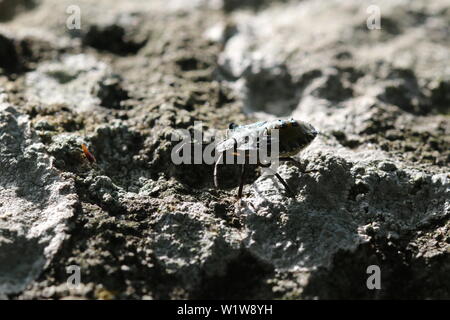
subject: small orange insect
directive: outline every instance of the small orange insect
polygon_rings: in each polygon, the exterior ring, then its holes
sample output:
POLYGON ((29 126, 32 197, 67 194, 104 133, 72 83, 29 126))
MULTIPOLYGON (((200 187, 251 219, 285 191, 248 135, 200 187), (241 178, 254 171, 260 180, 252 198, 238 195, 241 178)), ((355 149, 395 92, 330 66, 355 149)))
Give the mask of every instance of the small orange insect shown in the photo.
POLYGON ((96 159, 94 155, 89 151, 86 145, 86 144, 83 143, 81 146, 84 154, 89 161, 91 163, 96 162, 96 159))

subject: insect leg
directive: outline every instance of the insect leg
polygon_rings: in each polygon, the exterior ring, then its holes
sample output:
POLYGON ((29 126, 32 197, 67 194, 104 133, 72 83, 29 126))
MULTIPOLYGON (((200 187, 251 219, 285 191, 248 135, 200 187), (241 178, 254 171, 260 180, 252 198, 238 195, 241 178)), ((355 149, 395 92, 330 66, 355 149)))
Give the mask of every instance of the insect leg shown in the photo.
POLYGON ((237 161, 238 151, 237 153, 238 144, 237 140, 235 138, 231 138, 234 140, 233 153, 233 164, 238 162, 237 161))
POLYGON ((285 181, 276 171, 271 168, 270 169, 270 164, 262 165, 261 163, 261 166, 266 168, 273 172, 274 174, 282 184, 287 191, 293 199, 294 197, 295 199, 295 194, 285 181))
POLYGON ((224 153, 221 153, 219 156, 219 157, 215 163, 214 170, 214 184, 216 188, 220 188, 219 187, 217 175, 218 171, 218 165, 221 160, 222 160, 224 153))
POLYGON ((246 167, 245 163, 241 165, 240 186, 239 184, 238 194, 238 198, 239 200, 242 196, 242 193, 243 189, 246 167))
POLYGON ((288 192, 292 198, 295 198, 295 194, 294 193, 288 185, 280 175, 276 172, 275 173, 276 176, 283 185, 288 192))

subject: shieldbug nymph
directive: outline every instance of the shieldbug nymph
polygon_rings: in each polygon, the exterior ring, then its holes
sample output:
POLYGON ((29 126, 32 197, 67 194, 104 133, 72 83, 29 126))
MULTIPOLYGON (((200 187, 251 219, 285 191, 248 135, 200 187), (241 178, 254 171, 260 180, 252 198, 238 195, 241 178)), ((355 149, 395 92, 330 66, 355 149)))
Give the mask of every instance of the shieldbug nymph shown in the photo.
MULTIPOLYGON (((226 139, 216 145, 216 151, 219 155, 214 168, 214 184, 218 189, 218 166, 222 161, 226 152, 231 151, 234 156, 241 157, 241 174, 237 198, 241 198, 242 196, 246 166, 250 163, 255 164, 262 167, 269 168, 274 157, 270 158, 264 160, 260 158, 259 153, 255 153, 264 146, 269 153, 277 146, 278 151, 275 155, 279 161, 290 161, 300 163, 292 157, 310 144, 314 140, 318 133, 312 125, 302 121, 292 119, 286 120, 280 119, 276 120, 257 122, 252 124, 239 126, 233 123, 229 126, 226 139), (253 162, 250 161, 253 154, 253 162)), ((284 180, 274 169, 273 173, 292 197, 295 197, 295 194, 284 180)))

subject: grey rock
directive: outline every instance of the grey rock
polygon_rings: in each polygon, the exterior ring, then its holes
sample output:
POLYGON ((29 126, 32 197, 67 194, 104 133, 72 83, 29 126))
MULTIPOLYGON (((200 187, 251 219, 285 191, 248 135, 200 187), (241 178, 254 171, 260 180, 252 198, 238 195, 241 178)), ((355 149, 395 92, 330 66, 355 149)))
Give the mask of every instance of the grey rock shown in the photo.
POLYGON ((380 162, 381 166, 375 165, 384 154, 368 154, 364 152, 352 154, 342 149, 332 149, 321 144, 313 145, 306 151, 305 158, 309 160, 312 168, 319 169, 319 173, 303 174, 297 168, 284 166, 280 167, 279 172, 289 183, 297 185, 299 194, 295 201, 287 200, 283 193, 283 189, 274 178, 266 177, 258 179, 252 189, 252 196, 246 200, 254 205, 242 213, 246 213, 246 222, 250 232, 246 241, 249 249, 262 259, 269 261, 281 270, 298 271, 309 271, 320 266, 330 266, 334 254, 339 250, 353 250, 363 243, 369 241, 373 234, 366 234, 366 228, 375 223, 378 229, 377 236, 390 236, 397 237, 422 227, 431 220, 448 218, 450 211, 449 193, 450 189, 448 174, 425 174, 413 168, 409 168, 399 171, 393 171, 390 165, 386 171, 387 162, 380 162), (425 179, 419 191, 415 191, 415 180, 418 175, 425 179), (358 168, 364 167, 364 172, 359 172, 358 168))
POLYGON ((13 107, 3 103, 0 107, 0 169, 1 173, 0 182, 0 294, 16 294, 20 292, 35 279, 49 263, 59 249, 67 234, 68 221, 74 214, 77 197, 74 188, 73 182, 63 179, 54 167, 52 158, 47 155, 42 145, 34 135, 26 116, 20 114, 13 107))
POLYGON ((69 55, 62 57, 62 62, 50 62, 41 64, 36 71, 28 73, 26 77, 27 89, 27 94, 30 100, 42 103, 51 104, 66 104, 78 112, 82 112, 91 110, 100 105, 102 101, 94 94, 97 83, 101 82, 106 77, 110 75, 110 68, 104 63, 97 60, 91 56, 81 54, 79 55, 69 55))
POLYGON ((6 21, 11 19, 16 15, 22 12, 33 8, 37 5, 37 1, 33 0, 3 0, 1 1, 0 2, 0 21, 6 21))

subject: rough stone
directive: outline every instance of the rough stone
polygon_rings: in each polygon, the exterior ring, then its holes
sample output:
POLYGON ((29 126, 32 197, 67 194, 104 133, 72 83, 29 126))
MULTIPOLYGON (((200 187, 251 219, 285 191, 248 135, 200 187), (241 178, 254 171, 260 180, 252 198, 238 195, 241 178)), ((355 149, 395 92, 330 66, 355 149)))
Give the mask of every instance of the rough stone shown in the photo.
POLYGON ((0 112, 0 260, 0 297, 26 299, 163 299, 188 298, 309 299, 449 298, 450 131, 448 109, 450 39, 448 35, 449 7, 446 1, 415 1, 407 6, 403 0, 379 0, 382 30, 367 29, 367 4, 356 1, 192 1, 168 0, 143 1, 76 0, 44 0, 26 13, 11 16, 0 28, 0 96, 3 108, 0 112), (239 166, 220 167, 221 189, 214 189, 212 164, 176 165, 171 161, 172 136, 178 129, 205 130, 205 139, 223 131, 231 122, 242 124, 279 117, 291 117, 312 123, 321 133, 298 157, 300 164, 282 164, 277 171, 296 192, 295 200, 287 196, 282 185, 253 166, 248 169, 242 202, 235 199, 239 176, 239 166), (68 30, 64 25, 68 5, 79 5, 82 13, 82 30, 68 30), (379 265, 382 272, 382 290, 367 290, 367 266, 379 265), (76 288, 66 286, 68 265, 80 265, 82 283, 76 288), (80 147, 83 142, 98 161, 89 162, 80 147))
POLYGON ((44 268, 49 264, 67 236, 68 226, 68 220, 74 215, 77 198, 73 182, 62 177, 53 166, 53 159, 46 154, 42 145, 30 128, 30 124, 26 116, 19 113, 13 107, 6 104, 0 104, 0 111, 0 169, 1 173, 0 186, 0 294, 19 294, 34 280, 38 277, 44 268))

